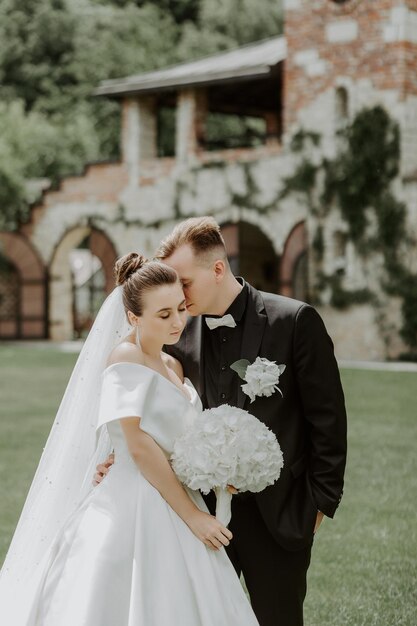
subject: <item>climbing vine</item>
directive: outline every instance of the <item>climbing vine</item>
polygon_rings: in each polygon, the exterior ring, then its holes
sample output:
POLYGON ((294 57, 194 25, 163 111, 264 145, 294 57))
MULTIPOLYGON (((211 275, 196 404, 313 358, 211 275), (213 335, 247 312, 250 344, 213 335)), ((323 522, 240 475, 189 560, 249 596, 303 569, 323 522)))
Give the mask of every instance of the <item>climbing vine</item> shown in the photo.
POLYGON ((405 259, 415 243, 407 233, 405 205, 396 198, 393 192, 393 184, 399 173, 400 151, 400 134, 398 126, 380 105, 358 113, 349 126, 339 133, 339 152, 333 159, 311 157, 311 150, 320 143, 316 135, 302 131, 294 137, 291 146, 293 153, 298 156, 298 165, 293 175, 285 180, 282 197, 294 193, 303 193, 310 211, 316 218, 317 225, 312 244, 316 263, 320 266, 324 252, 323 224, 330 212, 338 208, 347 228, 347 235, 362 259, 366 260, 373 254, 378 254, 383 260, 383 272, 372 289, 347 290, 343 285, 343 275, 336 273, 330 276, 319 271, 315 290, 318 299, 326 288, 331 290, 330 303, 337 308, 345 308, 354 303, 370 302, 380 311, 382 298, 388 295, 400 297, 401 302, 402 320, 401 335, 410 350, 408 357, 417 357, 417 274, 407 267, 405 259))

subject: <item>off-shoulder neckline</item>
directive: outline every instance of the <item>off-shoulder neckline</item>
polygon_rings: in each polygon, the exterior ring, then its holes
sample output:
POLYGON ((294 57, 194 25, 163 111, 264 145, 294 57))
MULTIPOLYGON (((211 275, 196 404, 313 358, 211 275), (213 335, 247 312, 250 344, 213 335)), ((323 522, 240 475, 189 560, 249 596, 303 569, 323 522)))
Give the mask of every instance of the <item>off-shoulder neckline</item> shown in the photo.
POLYGON ((145 365, 144 365, 130 361, 120 361, 122 362, 117 362, 110 365, 104 369, 103 374, 115 366, 120 365, 131 365, 143 368, 152 373, 156 375, 160 378, 165 381, 180 393, 184 399, 192 404, 193 398, 189 396, 187 391, 187 396, 181 390, 178 386, 159 372, 145 365))

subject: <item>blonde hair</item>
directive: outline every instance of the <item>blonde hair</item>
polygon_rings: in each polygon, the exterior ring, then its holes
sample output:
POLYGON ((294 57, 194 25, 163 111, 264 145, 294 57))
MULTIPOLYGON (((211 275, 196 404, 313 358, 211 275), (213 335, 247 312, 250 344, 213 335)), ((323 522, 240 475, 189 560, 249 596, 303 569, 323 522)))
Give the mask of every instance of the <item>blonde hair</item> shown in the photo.
POLYGON ((168 258, 179 248, 184 245, 189 245, 192 249, 198 263, 202 265, 209 264, 213 259, 215 253, 227 263, 227 256, 225 244, 219 225, 212 217, 207 216, 199 218, 190 218, 176 225, 171 234, 162 240, 155 254, 155 258, 162 261, 168 258))

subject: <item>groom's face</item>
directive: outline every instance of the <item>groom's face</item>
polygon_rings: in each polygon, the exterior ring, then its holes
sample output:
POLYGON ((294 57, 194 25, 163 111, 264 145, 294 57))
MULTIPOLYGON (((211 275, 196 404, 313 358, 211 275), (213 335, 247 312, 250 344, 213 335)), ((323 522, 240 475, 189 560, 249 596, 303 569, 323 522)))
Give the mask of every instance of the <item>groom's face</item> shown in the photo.
POLYGON ((163 260, 165 263, 176 270, 182 283, 188 313, 193 316, 205 314, 215 313, 214 305, 218 291, 218 280, 213 267, 201 264, 189 245, 184 245, 179 248, 169 257, 163 260))

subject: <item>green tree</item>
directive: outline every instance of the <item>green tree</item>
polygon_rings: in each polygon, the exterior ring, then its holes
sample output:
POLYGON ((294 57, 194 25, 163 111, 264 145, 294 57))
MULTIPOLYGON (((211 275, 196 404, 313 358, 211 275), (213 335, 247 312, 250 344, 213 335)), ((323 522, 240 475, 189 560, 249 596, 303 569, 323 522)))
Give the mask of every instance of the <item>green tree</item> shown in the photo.
POLYGON ((143 7, 147 5, 153 5, 162 10, 165 14, 169 14, 172 16, 176 23, 181 24, 187 21, 192 21, 196 22, 198 18, 201 0, 92 0, 97 4, 105 4, 123 8, 133 5, 140 7, 143 7))
POLYGON ((0 227, 5 228, 15 228, 19 221, 23 221, 28 213, 26 183, 28 179, 47 177, 55 181, 68 174, 79 172, 82 164, 95 158, 98 152, 98 143, 91 119, 79 106, 74 115, 60 122, 52 121, 43 113, 35 111, 25 112, 23 102, 16 100, 10 103, 0 103, 0 227))
POLYGON ((228 49, 270 37, 279 35, 283 30, 283 21, 281 3, 276 0, 201 0, 198 20, 184 24, 179 47, 179 54, 185 59, 228 49))
POLYGON ((74 37, 77 27, 77 20, 75 15, 68 11, 63 0, 0 0, 0 69, 1 98, 9 100, 15 98, 23 100, 28 110, 35 107, 49 110, 51 102, 54 109, 57 96, 70 92, 77 79, 69 70, 69 61, 74 52, 74 37))
POLYGON ((48 177, 55 181, 60 177, 81 171, 86 161, 119 157, 120 113, 118 102, 91 97, 95 87, 103 80, 139 73, 198 57, 279 33, 282 26, 279 1, 274 0, 0 0, 0 212, 4 214, 3 224, 14 225, 25 216, 25 178, 48 177))

